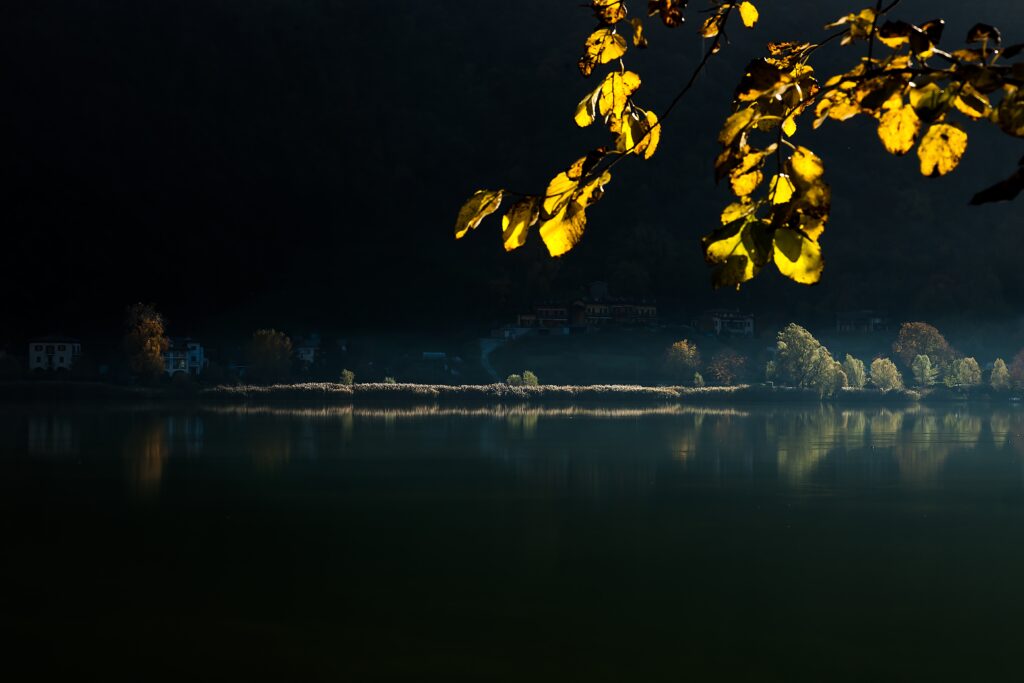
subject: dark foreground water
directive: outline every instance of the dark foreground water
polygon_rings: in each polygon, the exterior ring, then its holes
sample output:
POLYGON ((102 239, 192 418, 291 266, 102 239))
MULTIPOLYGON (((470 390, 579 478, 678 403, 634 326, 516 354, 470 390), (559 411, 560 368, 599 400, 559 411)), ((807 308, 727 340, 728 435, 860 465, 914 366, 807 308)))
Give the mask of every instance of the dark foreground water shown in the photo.
POLYGON ((5 671, 22 670, 16 681, 53 675, 151 680, 245 679, 582 681, 797 680, 1020 680, 1024 637, 1024 410, 787 408, 610 410, 565 409, 419 410, 91 407, 20 408, 0 405, 0 522, 4 553, 0 609, 5 671))

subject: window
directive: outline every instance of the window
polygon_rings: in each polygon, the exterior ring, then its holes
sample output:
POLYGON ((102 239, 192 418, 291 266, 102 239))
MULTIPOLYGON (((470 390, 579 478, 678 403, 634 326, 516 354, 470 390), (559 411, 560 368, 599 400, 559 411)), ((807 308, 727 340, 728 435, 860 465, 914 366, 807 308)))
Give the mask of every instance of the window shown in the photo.
POLYGON ((66 350, 66 346, 62 344, 58 346, 58 348, 59 351, 63 352, 66 350))

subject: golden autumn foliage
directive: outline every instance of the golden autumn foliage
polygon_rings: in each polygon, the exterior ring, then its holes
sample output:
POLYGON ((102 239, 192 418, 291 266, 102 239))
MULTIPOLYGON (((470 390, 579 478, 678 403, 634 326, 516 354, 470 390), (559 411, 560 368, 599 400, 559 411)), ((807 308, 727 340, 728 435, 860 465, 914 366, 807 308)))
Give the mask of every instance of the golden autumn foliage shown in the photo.
MULTIPOLYGON (((712 268, 712 285, 739 287, 771 262, 782 275, 801 284, 815 284, 823 276, 824 260, 820 241, 830 216, 831 198, 823 160, 795 138, 830 121, 843 122, 860 115, 873 118, 882 148, 896 156, 906 155, 916 148, 921 175, 935 178, 955 171, 968 149, 968 124, 992 124, 1008 135, 1024 138, 1024 43, 1005 47, 997 28, 978 23, 967 32, 966 47, 948 51, 940 47, 945 25, 940 18, 917 24, 888 18, 898 1, 850 11, 824 27, 833 32, 817 42, 769 42, 765 57, 751 61, 743 71, 733 95, 732 108, 716 138, 722 149, 713 163, 716 182, 726 181, 735 199, 721 211, 720 225, 700 239, 705 260, 712 268), (864 46, 865 52, 846 71, 820 76, 811 62, 817 50, 837 39, 840 46, 864 46)), ((519 195, 502 219, 502 238, 505 250, 521 248, 535 225, 551 256, 563 256, 579 242, 586 226, 586 210, 601 197, 613 167, 628 157, 648 159, 657 151, 665 119, 712 56, 724 46, 730 24, 754 29, 761 16, 752 1, 711 0, 695 31, 711 43, 690 80, 659 117, 636 101, 642 77, 624 66, 629 47, 648 47, 643 18, 630 14, 639 1, 591 0, 588 6, 599 25, 585 39, 578 67, 585 78, 605 64, 611 68, 579 103, 572 118, 580 128, 601 122, 613 137, 613 144, 598 147, 551 180, 543 194, 519 195)), ((461 238, 502 205, 506 190, 479 190, 462 206, 456 224, 456 238, 461 238)), ((1011 200, 1024 190, 1024 157, 1012 176, 974 195, 971 204, 1011 200)), ((683 25, 689 0, 647 0, 646 14, 670 29, 683 25)))

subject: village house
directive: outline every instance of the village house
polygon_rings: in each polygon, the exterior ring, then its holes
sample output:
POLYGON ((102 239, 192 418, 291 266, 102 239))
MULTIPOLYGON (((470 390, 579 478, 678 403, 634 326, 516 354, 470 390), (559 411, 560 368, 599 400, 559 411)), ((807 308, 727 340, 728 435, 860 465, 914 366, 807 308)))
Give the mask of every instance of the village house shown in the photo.
POLYGON ((321 342, 320 334, 313 333, 307 337, 297 337, 294 342, 293 347, 293 352, 296 359, 307 368, 311 366, 315 363, 320 352, 321 342))
POLYGON ((208 365, 203 346, 199 343, 189 338, 172 338, 168 350, 163 354, 165 371, 170 377, 179 374, 196 376, 201 375, 208 365))
POLYGON ((869 334, 889 330, 889 323, 887 318, 874 310, 855 311, 836 313, 836 330, 840 333, 854 333, 869 334))
POLYGON ((45 371, 70 370, 81 354, 81 345, 77 339, 59 336, 48 336, 35 339, 29 342, 29 371, 45 371))
POLYGON ((709 332, 719 336, 730 336, 735 337, 739 336, 752 337, 754 333, 754 316, 737 310, 715 309, 704 313, 698 321, 696 327, 703 332, 709 332))

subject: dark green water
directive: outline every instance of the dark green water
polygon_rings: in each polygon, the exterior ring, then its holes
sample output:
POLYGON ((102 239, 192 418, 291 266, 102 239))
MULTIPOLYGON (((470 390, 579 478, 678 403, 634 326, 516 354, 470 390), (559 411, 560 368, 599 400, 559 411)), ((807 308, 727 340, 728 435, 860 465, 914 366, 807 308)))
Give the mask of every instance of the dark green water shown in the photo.
POLYGON ((96 673, 137 680, 250 679, 580 681, 789 680, 1018 680, 1024 621, 1024 410, 771 408, 626 410, 260 409, 72 406, 23 408, 0 406, 0 463, 4 580, 0 609, 5 666, 29 672, 13 680, 96 673))

